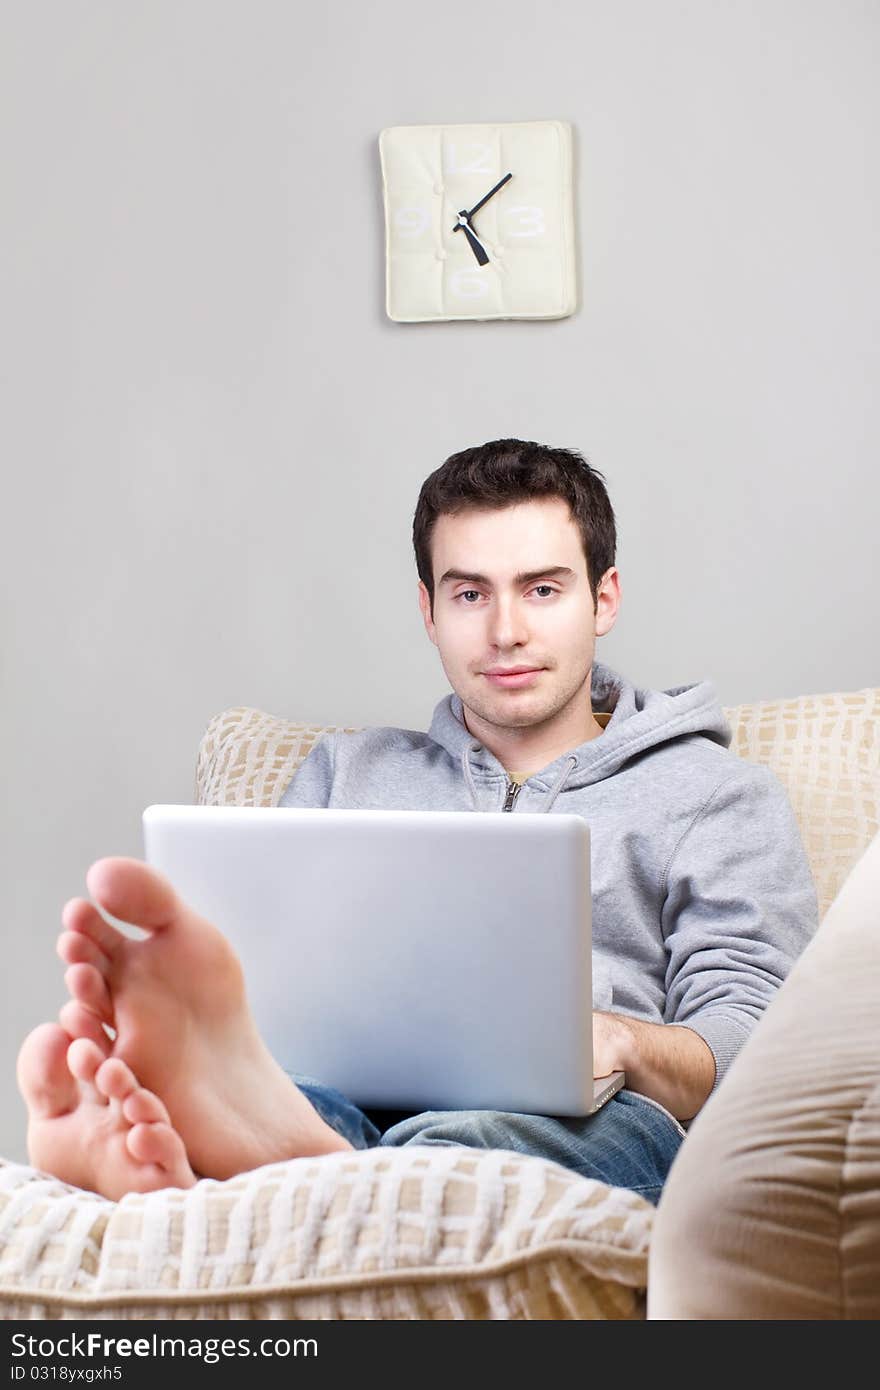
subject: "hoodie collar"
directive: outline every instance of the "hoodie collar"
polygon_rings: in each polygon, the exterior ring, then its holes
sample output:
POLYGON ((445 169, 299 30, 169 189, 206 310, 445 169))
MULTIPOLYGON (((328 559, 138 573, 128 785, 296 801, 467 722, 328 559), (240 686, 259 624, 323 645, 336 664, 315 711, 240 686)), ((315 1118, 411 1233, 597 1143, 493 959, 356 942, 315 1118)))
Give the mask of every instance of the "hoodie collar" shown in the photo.
MULTIPOLYGON (((591 678, 591 710, 611 714, 602 737, 589 740, 564 754, 528 779, 538 787, 549 792, 545 808, 549 811, 562 790, 590 785, 612 775, 638 753, 685 735, 699 734, 727 748, 731 740, 731 731, 710 681, 674 687, 665 691, 638 688, 609 667, 595 661, 591 678)), ((454 693, 443 698, 435 709, 428 735, 460 764, 476 810, 477 804, 475 770, 483 782, 508 776, 503 764, 465 727, 460 697, 454 693)))

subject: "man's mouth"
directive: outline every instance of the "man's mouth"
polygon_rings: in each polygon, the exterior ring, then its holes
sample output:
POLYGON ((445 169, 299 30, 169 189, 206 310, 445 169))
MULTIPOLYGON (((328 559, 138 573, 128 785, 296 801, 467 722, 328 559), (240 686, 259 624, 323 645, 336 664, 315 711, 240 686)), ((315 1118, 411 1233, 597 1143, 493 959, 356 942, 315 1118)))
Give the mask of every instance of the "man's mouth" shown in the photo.
POLYGON ((513 668, 508 671, 501 668, 494 670, 483 673, 494 686, 501 688, 517 688, 531 684, 541 673, 541 668, 513 668))

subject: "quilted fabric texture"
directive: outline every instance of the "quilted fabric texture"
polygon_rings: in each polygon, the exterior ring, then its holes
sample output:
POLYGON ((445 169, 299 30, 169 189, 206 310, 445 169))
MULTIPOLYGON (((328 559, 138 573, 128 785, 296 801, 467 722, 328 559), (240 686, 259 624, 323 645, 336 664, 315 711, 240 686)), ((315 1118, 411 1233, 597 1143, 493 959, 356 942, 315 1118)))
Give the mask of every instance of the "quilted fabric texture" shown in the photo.
POLYGON ((643 1319, 648 1247, 654 1208, 637 1195, 578 1177, 555 1163, 505 1152, 438 1147, 341 1153, 271 1165, 221 1183, 205 1179, 187 1192, 173 1189, 127 1197, 115 1204, 69 1187, 21 1165, 0 1165, 0 1311, 5 1319, 141 1318, 236 1319, 643 1319))
POLYGON ((395 126, 382 131, 379 138, 386 225, 386 312, 393 321, 412 322, 442 319, 546 319, 563 317, 575 311, 577 299, 575 275, 572 128, 566 121, 538 121, 495 124, 395 126), (486 263, 480 265, 458 221, 460 212, 474 212, 470 228, 480 243, 486 263))
MULTIPOLYGON (((817 888, 821 920, 851 869, 880 827, 880 687, 855 692, 825 694, 725 708, 733 732, 732 749, 743 758, 768 765, 786 788, 796 814, 817 888)), ((196 800, 202 804, 277 805, 292 775, 323 732, 336 732, 336 726, 301 725, 244 706, 220 713, 210 721, 200 748, 196 781, 196 800)))

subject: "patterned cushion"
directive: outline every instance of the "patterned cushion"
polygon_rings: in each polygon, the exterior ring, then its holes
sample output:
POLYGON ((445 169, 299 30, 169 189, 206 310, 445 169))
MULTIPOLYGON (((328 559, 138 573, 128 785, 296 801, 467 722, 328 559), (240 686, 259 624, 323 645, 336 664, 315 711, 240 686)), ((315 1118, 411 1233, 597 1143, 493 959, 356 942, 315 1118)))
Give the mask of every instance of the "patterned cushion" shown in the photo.
POLYGON ((760 703, 724 710, 733 727, 732 749, 744 758, 768 765, 785 786, 795 811, 818 893, 821 921, 852 869, 880 828, 880 687, 855 692, 817 695, 760 703))
MULTIPOLYGON (((807 696, 724 709, 733 729, 732 749, 743 758, 768 765, 786 788, 797 817, 817 889, 821 918, 880 825, 880 687, 856 692, 807 696)), ((218 713, 210 722, 200 746, 196 780, 196 800, 203 804, 276 806, 294 773, 323 732, 337 732, 337 726, 300 725, 244 706, 218 713)))
POLYGON ((638 1195, 579 1177, 555 1163, 505 1152, 415 1146, 339 1153, 270 1165, 226 1181, 201 1180, 193 1189, 129 1195, 115 1204, 19 1165, 0 1164, 0 1317, 7 1319, 115 1318, 264 1319, 643 1319, 649 1235, 655 1209, 638 1195))
MULTIPOLYGON (((322 734, 340 731, 338 726, 306 725, 285 720, 248 707, 236 707, 214 716, 209 723, 200 745, 197 762, 195 795, 196 803, 208 805, 273 806, 277 805, 292 776, 322 734)), ((343 732, 356 733, 358 728, 345 728, 343 732)))

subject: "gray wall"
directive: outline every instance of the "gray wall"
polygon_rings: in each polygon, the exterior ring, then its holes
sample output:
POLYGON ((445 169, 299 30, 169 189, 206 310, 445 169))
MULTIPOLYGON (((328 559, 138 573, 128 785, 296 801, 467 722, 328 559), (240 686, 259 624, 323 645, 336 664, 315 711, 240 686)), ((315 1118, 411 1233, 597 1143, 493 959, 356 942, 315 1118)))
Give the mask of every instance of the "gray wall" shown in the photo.
POLYGON ((54 946, 62 903, 83 890, 86 867, 101 854, 141 854, 140 811, 152 801, 191 801, 196 744, 209 717, 235 703, 315 722, 424 726, 448 685, 419 617, 409 531, 419 484, 451 451, 504 434, 579 448, 607 475, 621 530, 622 616, 597 654, 641 682, 663 686, 712 677, 723 703, 876 685, 880 598, 871 568, 878 502, 878 5, 846 0, 717 3, 449 0, 438 10, 399 0, 322 7, 256 0, 7 1, 0 12, 2 256, 0 260, 3 497, 4 962, 0 1153, 24 1158, 24 1118, 14 1085, 14 1059, 24 1031, 55 1014, 65 995, 54 946), (583 308, 560 322, 400 325, 385 319, 378 133, 385 124, 567 119, 575 129, 583 308))

